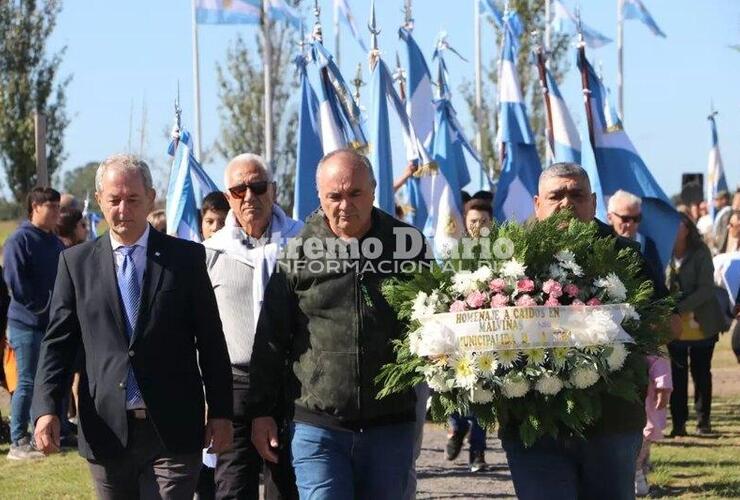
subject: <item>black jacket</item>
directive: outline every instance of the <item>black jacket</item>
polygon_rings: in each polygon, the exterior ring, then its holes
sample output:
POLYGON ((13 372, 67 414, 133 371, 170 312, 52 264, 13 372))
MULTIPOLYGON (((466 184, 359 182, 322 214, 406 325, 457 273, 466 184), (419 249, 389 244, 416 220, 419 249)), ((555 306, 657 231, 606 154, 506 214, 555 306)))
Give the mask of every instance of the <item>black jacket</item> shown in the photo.
MULTIPOLYGON (((377 237, 383 244, 382 254, 373 259, 334 259, 326 257, 327 242, 337 243, 344 249, 346 244, 332 234, 320 210, 309 218, 298 240, 288 245, 287 258, 281 260, 268 284, 257 328, 250 368, 251 381, 250 394, 256 416, 270 415, 280 400, 280 375, 287 360, 292 368, 289 383, 289 397, 295 404, 295 420, 323 426, 353 429, 414 420, 414 391, 394 395, 378 400, 376 396, 380 388, 374 381, 382 366, 395 360, 392 341, 402 336, 404 326, 380 291, 385 279, 399 275, 392 267, 403 259, 394 259, 394 228, 421 234, 417 230, 379 210, 373 209, 371 230, 361 241, 377 237), (321 243, 316 256, 309 249, 311 237, 321 243), (298 246, 297 241, 303 241, 306 246, 298 246)), ((421 263, 427 250, 423 244, 406 262, 421 263)))
POLYGON ((203 447, 205 418, 204 391, 210 418, 232 418, 232 383, 229 360, 215 298, 205 267, 205 251, 201 245, 170 237, 150 228, 147 250, 147 264, 142 291, 142 300, 137 324, 131 343, 126 333, 116 279, 112 247, 108 233, 94 241, 73 247, 62 253, 51 306, 50 323, 42 343, 35 385, 32 413, 34 421, 41 415, 58 413, 62 398, 68 391, 68 381, 76 353, 82 348, 84 359, 79 391, 79 449, 82 456, 91 459, 111 458, 124 454, 128 438, 128 428, 125 407, 125 384, 130 363, 153 422, 166 449, 173 453, 196 453, 203 447))

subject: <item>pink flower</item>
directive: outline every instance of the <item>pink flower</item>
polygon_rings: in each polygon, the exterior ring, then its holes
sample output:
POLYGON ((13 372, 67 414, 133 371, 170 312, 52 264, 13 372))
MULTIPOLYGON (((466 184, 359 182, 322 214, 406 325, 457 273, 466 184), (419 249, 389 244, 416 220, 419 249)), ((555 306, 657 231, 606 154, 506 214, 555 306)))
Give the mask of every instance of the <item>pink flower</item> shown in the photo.
POLYGON ((593 297, 586 302, 586 305, 591 306, 597 306, 602 304, 602 303, 597 297, 593 297))
POLYGON ((451 305, 449 309, 450 312, 461 312, 466 310, 466 306, 465 302, 460 300, 455 300, 451 305))
POLYGON ((515 301, 515 305, 518 306, 533 306, 537 305, 537 304, 534 298, 527 294, 523 294, 515 301))
POLYGON ((491 307, 503 307, 507 306, 509 302, 509 298, 506 295, 499 293, 495 295, 494 294, 491 300, 491 307))
POLYGON ((476 309, 481 308, 485 303, 488 297, 483 292, 477 291, 473 291, 466 299, 466 303, 472 308, 476 309))
POLYGON ((550 296, 546 301, 544 304, 545 306, 549 306, 553 307, 561 305, 558 300, 557 298, 552 295, 550 295, 550 296))
POLYGON ((572 284, 567 284, 563 289, 563 290, 569 297, 574 298, 580 293, 580 290, 576 285, 572 284))
POLYGON ((489 288, 492 292, 496 293, 500 293, 503 292, 506 286, 506 281, 501 278, 497 278, 492 280, 489 284, 489 288))
POLYGON ((547 293, 550 298, 557 298, 562 296, 563 290, 562 285, 558 282, 552 279, 550 279, 543 283, 542 288, 543 292, 547 293))
POLYGON ((582 301, 578 299, 574 299, 571 304, 571 305, 575 306, 579 306, 586 305, 582 301))
POLYGON ((535 285, 533 280, 527 278, 517 280, 516 288, 518 292, 523 292, 528 293, 534 291, 535 285))

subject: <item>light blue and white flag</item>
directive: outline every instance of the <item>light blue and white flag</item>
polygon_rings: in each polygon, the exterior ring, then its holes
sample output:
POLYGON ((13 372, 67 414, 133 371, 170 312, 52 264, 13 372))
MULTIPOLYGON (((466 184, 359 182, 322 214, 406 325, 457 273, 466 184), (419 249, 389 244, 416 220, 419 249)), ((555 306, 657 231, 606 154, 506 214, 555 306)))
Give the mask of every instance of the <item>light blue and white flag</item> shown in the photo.
POLYGON ((297 156, 293 218, 299 220, 303 220, 319 206, 319 201, 315 183, 317 166, 323 154, 318 100, 308 78, 305 57, 301 54, 295 61, 300 75, 301 101, 298 122, 297 156))
POLYGON ((369 159, 373 168, 376 180, 375 195, 375 206, 392 215, 395 213, 395 203, 393 185, 393 167, 391 142, 389 125, 388 98, 387 94, 389 85, 392 91, 392 79, 380 57, 376 56, 375 64, 371 76, 371 107, 369 115, 369 159))
POLYGON ((724 172, 722 160, 718 143, 718 137, 715 116, 713 112, 708 118, 711 125, 711 148, 709 154, 706 192, 706 197, 709 207, 709 215, 713 221, 715 217, 715 209, 712 201, 720 191, 728 191, 728 186, 724 172))
POLYGON ((327 154, 332 151, 345 147, 351 147, 361 150, 367 147, 367 140, 362 125, 361 111, 342 75, 331 55, 321 42, 315 41, 312 44, 313 57, 316 62, 319 73, 320 86, 319 101, 319 113, 322 138, 323 153, 327 154))
POLYGON ((348 26, 354 38, 360 46, 363 52, 367 52, 368 49, 361 36, 354 17, 346 0, 334 0, 334 21, 335 25, 338 25, 340 19, 348 26))
POLYGON ((623 15, 625 19, 637 19, 644 23, 654 35, 665 38, 666 36, 664 32, 662 32, 641 0, 621 0, 622 2, 623 15))
POLYGON ((97 238, 97 227, 98 223, 102 221, 103 217, 99 214, 89 209, 90 201, 89 192, 88 192, 83 203, 82 217, 86 220, 88 226, 88 230, 87 241, 91 241, 97 238))
POLYGON ((581 142, 578 131, 557 84, 552 74, 549 69, 544 67, 547 83, 547 91, 544 95, 549 102, 550 120, 552 124, 552 144, 549 144, 554 162, 570 162, 581 164, 581 142))
POLYGON ((203 196, 219 189, 202 168, 195 158, 192 152, 192 140, 188 131, 182 130, 172 133, 174 137, 168 148, 168 153, 174 156, 168 185, 165 210, 167 225, 167 234, 192 241, 201 242, 199 218, 199 205, 196 193, 199 189, 203 196))
POLYGON ((600 183, 606 203, 609 196, 621 188, 642 198, 642 221, 638 232, 644 237, 652 239, 656 246, 663 270, 668 265, 673 251, 679 220, 678 214, 642 159, 619 121, 609 127, 607 118, 610 114, 612 109, 607 97, 607 90, 586 58, 584 53, 579 52, 577 63, 582 75, 582 80, 588 81, 588 87, 583 89, 590 97, 589 117, 592 144, 600 183))
POLYGON ((524 32, 523 24, 518 14, 514 11, 510 11, 507 13, 501 11, 499 7, 495 4, 494 0, 479 0, 483 13, 488 15, 500 29, 506 28, 511 30, 515 40, 515 44, 519 45, 517 40, 524 32))
POLYGON ((285 0, 264 0, 266 3, 266 9, 267 15, 270 20, 283 22, 297 30, 300 30, 302 26, 302 20, 297 10, 286 3, 285 0))
POLYGON ((535 141, 530 125, 515 65, 516 53, 510 31, 506 30, 504 34, 504 43, 499 73, 499 101, 500 105, 498 141, 502 151, 502 169, 494 202, 494 217, 500 222, 511 220, 523 222, 534 213, 533 198, 537 191, 538 180, 542 169, 536 148, 535 141))
MULTIPOLYGON (((561 0, 552 0, 552 13, 551 28, 556 32, 568 34, 575 36, 578 32, 578 21, 571 11, 563 4, 561 0)), ((581 22, 581 29, 587 46, 591 48, 599 48, 612 42, 612 40, 590 27, 581 22)))
POLYGON ((262 5, 260 0, 196 0, 195 8, 196 10, 196 20, 197 24, 259 24, 262 12, 262 5))

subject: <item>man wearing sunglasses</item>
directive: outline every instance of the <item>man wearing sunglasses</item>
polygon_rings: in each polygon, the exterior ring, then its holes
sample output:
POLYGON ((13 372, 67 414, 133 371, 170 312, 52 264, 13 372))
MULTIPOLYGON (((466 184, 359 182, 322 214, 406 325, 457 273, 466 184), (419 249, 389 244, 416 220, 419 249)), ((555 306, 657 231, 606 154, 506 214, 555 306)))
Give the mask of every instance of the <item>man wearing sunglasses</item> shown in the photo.
MULTIPOLYGON (((218 305, 232 367, 234 418, 234 445, 232 450, 218 456, 214 475, 217 498, 233 498, 258 499, 259 477, 263 462, 251 442, 251 415, 246 392, 251 384, 250 361, 256 326, 262 304, 265 286, 277 260, 278 252, 287 239, 296 235, 304 225, 300 222, 289 218, 276 203, 276 185, 265 162, 259 155, 241 154, 230 160, 225 172, 225 194, 229 207, 223 227, 205 241, 207 267, 218 305)), ((270 469, 273 482, 285 500, 296 497, 295 485, 289 460, 285 459, 270 469)), ((278 407, 275 416, 279 422, 283 418, 284 405, 278 407)), ((276 371, 276 378, 280 378, 283 371, 276 371)))

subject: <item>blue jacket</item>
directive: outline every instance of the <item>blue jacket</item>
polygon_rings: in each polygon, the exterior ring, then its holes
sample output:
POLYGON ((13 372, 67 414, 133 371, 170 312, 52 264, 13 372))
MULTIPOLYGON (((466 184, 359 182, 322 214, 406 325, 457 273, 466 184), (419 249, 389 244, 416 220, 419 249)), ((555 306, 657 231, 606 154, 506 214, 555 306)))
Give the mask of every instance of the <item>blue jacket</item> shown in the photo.
POLYGON ((45 330, 48 323, 49 306, 56 276, 59 256, 65 246, 56 235, 44 231, 34 226, 28 221, 24 221, 21 225, 6 241, 4 248, 4 263, 3 278, 7 284, 11 299, 8 314, 8 322, 10 326, 35 330, 45 330))

